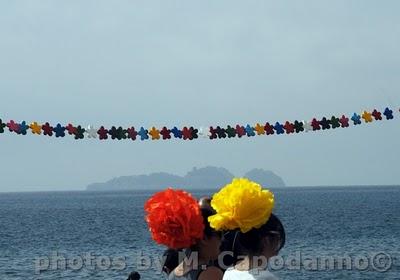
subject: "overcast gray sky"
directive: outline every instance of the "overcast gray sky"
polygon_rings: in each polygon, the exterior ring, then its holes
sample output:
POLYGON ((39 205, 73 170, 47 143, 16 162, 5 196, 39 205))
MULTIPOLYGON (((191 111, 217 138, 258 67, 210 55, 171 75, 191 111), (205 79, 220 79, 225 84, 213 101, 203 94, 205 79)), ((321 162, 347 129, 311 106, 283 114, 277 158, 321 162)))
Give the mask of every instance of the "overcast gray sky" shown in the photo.
MULTIPOLYGON (((0 117, 4 120, 73 123, 83 125, 161 126, 252 124, 259 122, 309 119, 376 108, 382 110, 387 106, 399 106, 400 38, 399 1, 85 1, 9 1, 0 1, 0 117)), ((83 189, 89 183, 107 180, 116 176, 164 171, 182 175, 195 166, 215 165, 225 167, 238 176, 255 167, 269 169, 282 176, 288 185, 400 184, 399 164, 400 113, 395 120, 321 133, 312 133, 290 136, 259 137, 225 140, 124 142, 89 140, 74 141, 70 136, 62 139, 33 136, 19 136, 8 133, 0 135, 0 191, 83 189)))

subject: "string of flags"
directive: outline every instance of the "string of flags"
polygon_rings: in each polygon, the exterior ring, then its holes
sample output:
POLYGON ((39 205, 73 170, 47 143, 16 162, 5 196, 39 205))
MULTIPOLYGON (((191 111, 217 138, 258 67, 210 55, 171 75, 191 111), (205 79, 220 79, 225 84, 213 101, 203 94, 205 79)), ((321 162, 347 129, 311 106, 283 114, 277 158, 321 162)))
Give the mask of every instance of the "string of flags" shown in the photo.
POLYGON ((240 138, 245 136, 250 137, 264 135, 273 135, 290 134, 341 128, 346 128, 376 121, 389 120, 394 119, 394 111, 387 107, 383 112, 374 109, 372 112, 364 111, 361 114, 355 113, 350 117, 343 115, 340 117, 333 116, 329 118, 325 117, 321 119, 314 118, 310 121, 290 121, 271 123, 258 123, 253 126, 249 124, 223 127, 219 126, 211 126, 206 129, 202 127, 198 128, 194 128, 193 126, 180 128, 176 127, 171 128, 163 127, 160 130, 154 127, 147 129, 141 126, 137 131, 135 127, 123 128, 122 126, 107 128, 101 125, 98 129, 91 125, 86 127, 71 124, 63 125, 59 123, 53 126, 48 122, 41 124, 35 121, 29 124, 25 121, 18 123, 13 120, 4 123, 0 118, 0 134, 4 133, 8 131, 20 135, 27 135, 29 130, 32 134, 58 138, 69 135, 77 140, 87 138, 104 140, 111 139, 121 140, 125 139, 146 141, 144 140, 166 140, 173 139, 192 140, 200 138, 216 139, 227 138, 240 138))

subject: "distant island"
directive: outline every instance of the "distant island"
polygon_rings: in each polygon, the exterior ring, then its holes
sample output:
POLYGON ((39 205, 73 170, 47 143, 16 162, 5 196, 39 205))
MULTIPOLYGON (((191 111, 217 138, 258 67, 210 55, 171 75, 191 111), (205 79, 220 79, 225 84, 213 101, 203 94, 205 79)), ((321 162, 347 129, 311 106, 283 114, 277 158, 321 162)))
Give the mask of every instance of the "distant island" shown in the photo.
MULTIPOLYGON (((86 191, 100 191, 127 190, 160 189, 170 186, 185 189, 216 189, 225 185, 231 181, 235 176, 225 168, 207 166, 209 167, 197 168, 195 167, 184 176, 179 176, 163 172, 148 174, 150 175, 143 175, 123 176, 115 178, 103 183, 95 183, 91 184, 86 187, 86 191)), ((243 176, 259 183, 265 187, 282 187, 286 186, 282 178, 271 171, 267 171, 262 169, 252 169, 243 176)))

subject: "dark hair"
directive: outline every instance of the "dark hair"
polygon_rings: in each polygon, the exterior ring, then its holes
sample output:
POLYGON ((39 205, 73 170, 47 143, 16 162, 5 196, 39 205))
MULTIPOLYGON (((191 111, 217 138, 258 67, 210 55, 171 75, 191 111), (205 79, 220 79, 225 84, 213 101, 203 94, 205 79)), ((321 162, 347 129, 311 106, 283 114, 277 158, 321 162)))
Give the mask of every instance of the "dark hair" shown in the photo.
POLYGON ((238 232, 234 246, 235 247, 233 251, 235 251, 239 254, 255 255, 259 254, 263 252, 265 248, 263 240, 267 236, 268 240, 272 247, 271 249, 276 253, 280 251, 283 247, 285 243, 285 231, 283 226, 281 222, 278 217, 273 214, 272 213, 268 221, 258 229, 253 228, 249 231, 245 233, 238 232))
POLYGON ((211 209, 207 208, 201 208, 201 212, 203 217, 203 222, 205 227, 204 230, 204 234, 206 237, 210 237, 214 236, 219 233, 212 228, 211 227, 207 217, 209 217, 215 214, 215 211, 211 209))
POLYGON ((129 275, 127 280, 140 280, 141 277, 139 273, 135 271, 133 272, 131 272, 130 275, 129 275))
MULTIPOLYGON (((204 230, 204 236, 209 238, 218 235, 220 235, 220 232, 215 231, 213 228, 211 228, 208 218, 209 217, 215 214, 215 212, 213 209, 205 208, 201 208, 202 218, 203 216, 204 230)), ((191 252, 198 251, 198 247, 197 244, 195 244, 189 248, 191 252)))
POLYGON ((162 271, 168 274, 172 271, 178 266, 179 262, 179 255, 180 251, 179 250, 171 249, 166 249, 163 254, 164 262, 163 266, 162 271))
POLYGON ((222 264, 223 262, 224 267, 229 267, 235 264, 237 260, 238 255, 237 249, 235 245, 238 232, 237 230, 233 230, 231 231, 226 231, 222 236, 220 248, 220 252, 225 253, 229 253, 223 255, 222 264))

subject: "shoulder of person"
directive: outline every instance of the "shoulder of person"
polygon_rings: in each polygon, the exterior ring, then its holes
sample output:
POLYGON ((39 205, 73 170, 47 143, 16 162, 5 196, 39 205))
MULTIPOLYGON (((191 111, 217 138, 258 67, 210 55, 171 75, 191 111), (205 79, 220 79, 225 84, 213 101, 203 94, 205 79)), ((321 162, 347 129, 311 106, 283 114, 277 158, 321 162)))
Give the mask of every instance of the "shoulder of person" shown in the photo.
POLYGON ((198 280, 221 280, 223 276, 223 274, 222 270, 217 267, 213 266, 210 266, 199 275, 198 280))

